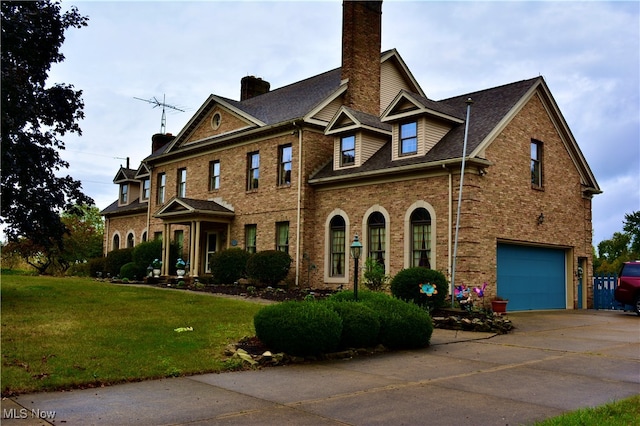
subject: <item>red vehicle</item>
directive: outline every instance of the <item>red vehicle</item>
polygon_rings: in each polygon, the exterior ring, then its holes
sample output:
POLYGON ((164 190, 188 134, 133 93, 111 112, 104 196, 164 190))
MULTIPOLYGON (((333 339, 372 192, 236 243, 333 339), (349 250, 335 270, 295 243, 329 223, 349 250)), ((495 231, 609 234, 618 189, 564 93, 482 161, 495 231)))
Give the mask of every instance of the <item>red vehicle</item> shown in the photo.
POLYGON ((625 262, 618 276, 618 281, 617 286, 614 292, 614 296, 615 300, 623 304, 632 305, 636 313, 640 316, 640 261, 634 261, 632 262, 625 262))

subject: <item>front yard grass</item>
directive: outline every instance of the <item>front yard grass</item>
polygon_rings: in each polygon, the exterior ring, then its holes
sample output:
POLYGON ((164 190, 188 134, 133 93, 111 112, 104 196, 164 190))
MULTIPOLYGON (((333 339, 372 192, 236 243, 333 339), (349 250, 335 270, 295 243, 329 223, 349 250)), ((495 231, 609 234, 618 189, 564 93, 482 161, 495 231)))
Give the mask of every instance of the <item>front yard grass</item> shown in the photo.
POLYGON ((254 335, 253 317, 262 305, 244 301, 194 294, 187 291, 171 291, 97 282, 87 278, 61 278, 7 275, 3 274, 1 290, 2 395, 96 386, 147 379, 223 371, 236 368, 238 364, 225 358, 223 351, 227 344, 236 342, 245 336, 254 335), (174 329, 192 327, 193 331, 178 332, 174 329))
POLYGON ((640 394, 632 397, 613 402, 597 407, 581 409, 539 422, 535 423, 535 426, 607 426, 638 425, 640 420, 640 394))

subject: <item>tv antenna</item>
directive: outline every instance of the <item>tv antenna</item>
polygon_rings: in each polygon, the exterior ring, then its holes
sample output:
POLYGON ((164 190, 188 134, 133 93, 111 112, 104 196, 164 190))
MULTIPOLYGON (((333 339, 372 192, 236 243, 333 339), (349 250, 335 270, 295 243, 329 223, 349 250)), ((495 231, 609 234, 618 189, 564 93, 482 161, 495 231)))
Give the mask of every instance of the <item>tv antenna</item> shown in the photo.
POLYGON ((160 134, 166 134, 166 113, 165 109, 167 108, 182 112, 186 112, 178 107, 172 105, 166 104, 165 100, 165 96, 163 93, 163 102, 159 101, 156 97, 149 99, 144 99, 136 97, 133 98, 139 100, 155 105, 152 107, 162 107, 162 112, 160 134))

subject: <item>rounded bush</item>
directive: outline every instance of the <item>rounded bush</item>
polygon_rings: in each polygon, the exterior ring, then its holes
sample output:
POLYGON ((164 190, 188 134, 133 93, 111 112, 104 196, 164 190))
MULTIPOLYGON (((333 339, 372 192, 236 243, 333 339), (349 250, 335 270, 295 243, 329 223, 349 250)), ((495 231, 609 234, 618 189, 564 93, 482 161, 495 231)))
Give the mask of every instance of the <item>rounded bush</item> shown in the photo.
POLYGON ((145 276, 147 272, 145 267, 141 265, 134 262, 130 262, 122 266, 120 270, 119 275, 121 278, 125 278, 129 280, 140 280, 145 276))
POLYGON ((238 248, 233 248, 225 250, 219 251, 213 254, 210 259, 210 264, 213 282, 217 284, 231 284, 235 282, 246 275, 246 267, 250 254, 245 250, 238 248))
POLYGON ((93 278, 97 277, 99 271, 103 277, 106 276, 106 257, 99 257, 97 258, 93 258, 88 261, 89 269, 89 276, 93 278))
POLYGON ((252 254, 249 258, 246 265, 248 277, 268 285, 275 286, 281 281, 285 279, 288 274, 292 260, 288 253, 275 250, 269 250, 252 254))
MULTIPOLYGON (((391 297, 385 293, 370 291, 358 291, 358 301, 360 302, 385 301, 391 297)), ((354 292, 351 290, 347 290, 332 294, 327 299, 327 301, 332 302, 336 302, 355 301, 354 292)))
POLYGON ((127 263, 132 262, 132 256, 133 248, 126 248, 122 249, 114 250, 108 253, 106 258, 105 269, 107 273, 114 277, 120 273, 121 267, 127 263))
POLYGON ((408 349, 424 347, 428 345, 433 331, 433 324, 430 316, 427 311, 412 303, 389 297, 387 300, 376 299, 366 302, 373 310, 379 314, 380 322, 379 342, 389 348, 396 349, 404 348, 408 349))
POLYGON ((154 259, 162 259, 162 240, 153 240, 149 241, 143 242, 134 247, 132 255, 132 261, 139 265, 143 266, 146 268, 151 264, 154 259))
POLYGON ((290 301, 263 307, 254 317, 254 325, 257 337, 271 350, 277 352, 284 352, 291 355, 300 356, 317 355, 335 350, 338 346, 342 330, 342 321, 337 313, 323 303, 290 301))
POLYGON ((378 342, 378 337, 380 329, 380 322, 378 314, 365 304, 344 301, 340 302, 327 302, 329 307, 336 311, 342 320, 342 332, 339 344, 340 348, 359 348, 375 346, 378 342))
POLYGON ((425 306, 430 303, 435 307, 440 307, 444 305, 448 290, 448 283, 446 277, 439 271, 421 267, 415 267, 401 270, 391 281, 391 293, 397 298, 408 302, 412 302, 421 306, 425 306), (438 293, 431 296, 420 292, 420 284, 430 283, 436 287, 438 293))

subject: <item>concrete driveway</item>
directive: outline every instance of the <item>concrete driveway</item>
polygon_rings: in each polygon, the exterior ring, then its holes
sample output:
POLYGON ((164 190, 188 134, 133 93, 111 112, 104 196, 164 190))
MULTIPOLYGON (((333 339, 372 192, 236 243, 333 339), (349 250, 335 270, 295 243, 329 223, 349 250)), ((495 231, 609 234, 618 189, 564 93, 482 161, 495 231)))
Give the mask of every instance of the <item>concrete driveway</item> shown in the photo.
POLYGON ((602 311, 545 311, 508 314, 517 328, 512 334, 496 336, 490 334, 435 330, 430 347, 421 350, 396 352, 354 359, 270 368, 254 371, 202 375, 119 385, 99 389, 23 395, 2 402, 3 425, 63 424, 68 425, 249 425, 256 424, 329 425, 504 425, 527 424, 582 407, 596 406, 640 393, 640 318, 630 313, 602 311))

